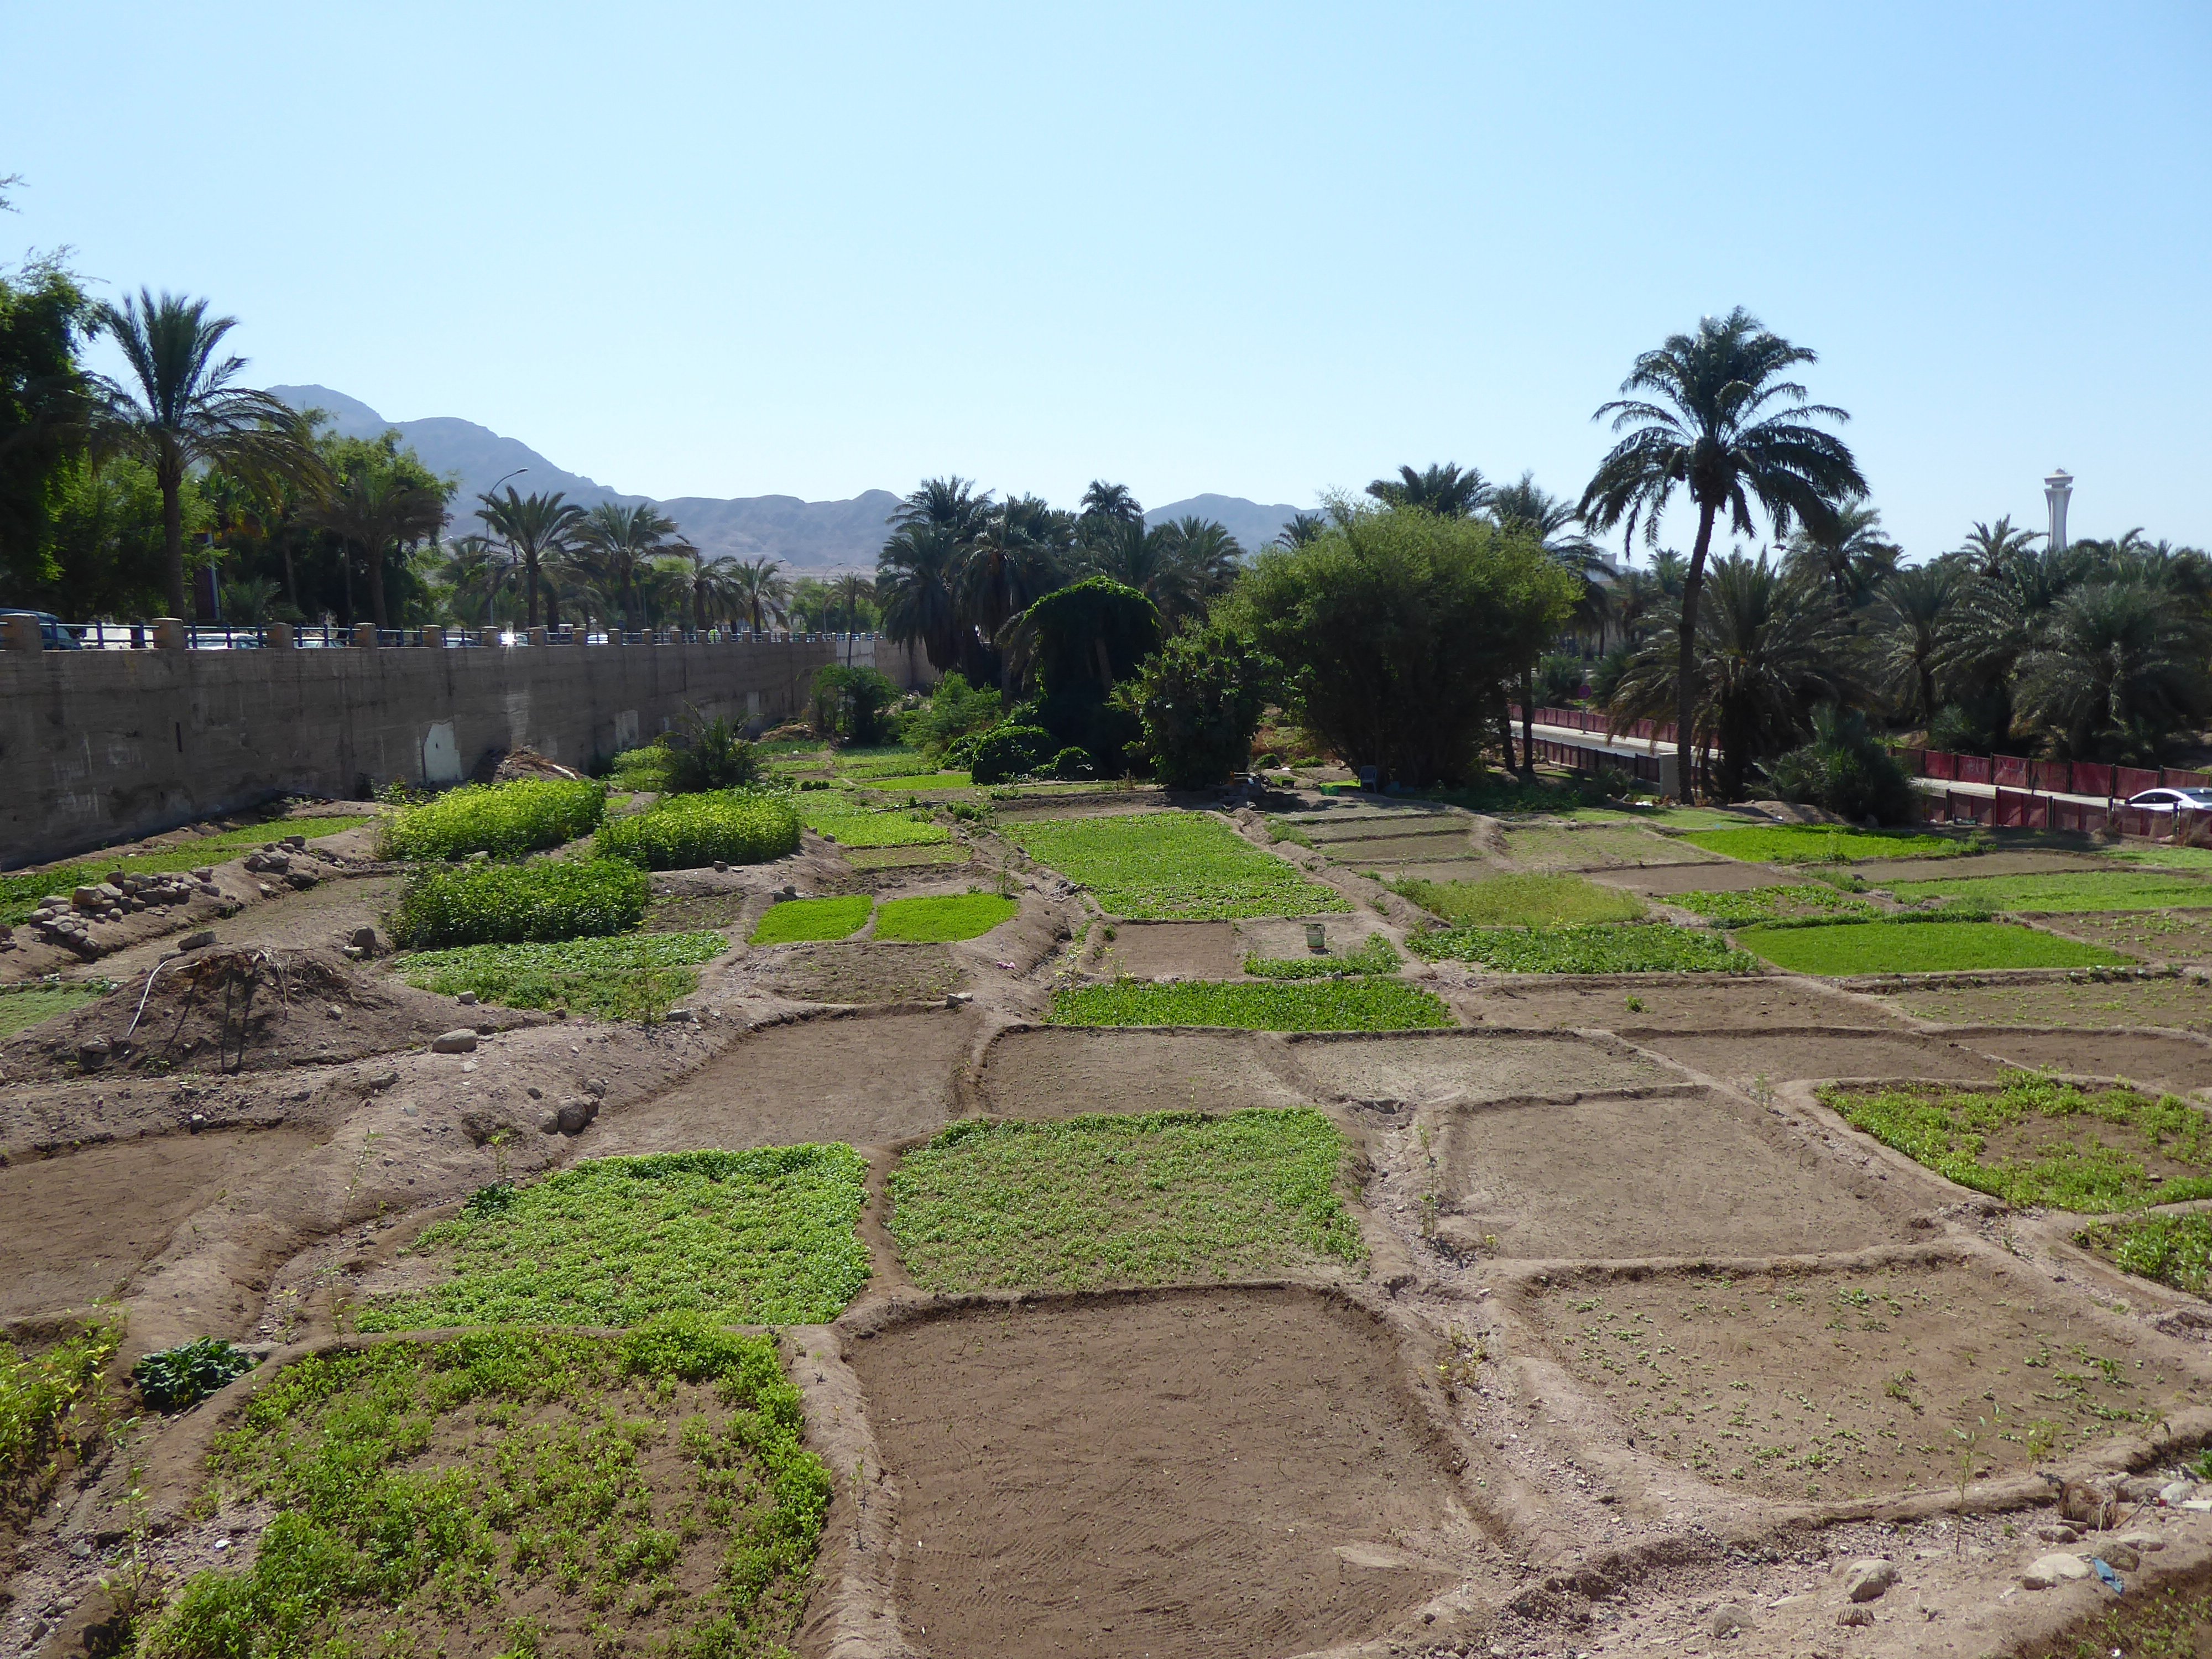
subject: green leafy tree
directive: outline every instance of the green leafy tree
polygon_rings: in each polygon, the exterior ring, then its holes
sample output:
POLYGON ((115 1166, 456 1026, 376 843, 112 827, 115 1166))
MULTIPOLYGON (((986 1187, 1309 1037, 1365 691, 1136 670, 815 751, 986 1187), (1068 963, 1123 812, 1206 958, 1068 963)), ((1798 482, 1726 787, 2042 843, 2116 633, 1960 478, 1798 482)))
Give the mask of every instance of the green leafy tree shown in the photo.
MULTIPOLYGON (((1162 631, 1158 609, 1144 592, 1095 575, 1049 593, 1029 607, 1008 630, 1007 670, 1014 685, 1042 694, 1033 706, 1036 723, 1051 734, 1056 749, 1074 744, 1087 750, 1100 771, 1117 775, 1124 767, 1126 744, 1139 736, 1136 720, 1125 707, 1110 702, 1116 685, 1133 676, 1142 659, 1159 647, 1162 631)), ((1021 724, 1024 711, 1018 710, 1011 720, 1021 724)))
POLYGON ((1895 758, 1871 735, 1863 713, 1822 702, 1812 708, 1810 740, 1760 765, 1779 799, 1812 804, 1855 821, 1871 818, 1879 823, 1909 822, 1915 799, 1911 784, 1895 758))
POLYGON ((2046 746, 2061 757, 2154 763, 2180 733, 2193 732, 2212 708, 2212 682, 2207 676, 2208 629, 2166 590, 2134 574, 2087 581, 2065 593, 2055 603, 2039 640, 2020 657, 2017 709, 2021 720, 2045 734, 2046 746))
POLYGON ((1476 769, 1482 735, 1520 667, 1556 635, 1574 604, 1574 579, 1531 539, 1476 519, 1450 519, 1425 510, 1346 508, 1328 529, 1300 549, 1267 549, 1255 558, 1217 619, 1247 634, 1265 653, 1286 665, 1287 712, 1349 764, 1371 764, 1402 783, 1458 782, 1476 769))
POLYGON ((1792 564, 1802 566, 1826 582, 1837 602, 1847 611, 1856 611, 1870 603, 1885 581, 1896 572, 1904 552, 1881 531, 1880 511, 1862 502, 1842 505, 1831 520, 1802 525, 1789 540, 1786 558, 1792 564))
POLYGON ((1996 576, 2022 556, 2032 552, 2035 543, 2043 539, 2043 534, 2013 526, 2008 516, 2002 516, 1991 524, 1976 521, 1965 538, 1960 550, 1971 560, 1975 574, 1985 577, 1996 576))
POLYGON ((0 272, 0 579, 15 591, 14 604, 60 583, 65 573, 53 538, 55 520, 71 487, 70 474, 83 453, 93 399, 77 355, 93 310, 76 279, 57 259, 33 260, 13 273, 0 272))
MULTIPOLYGON (((88 455, 80 455, 61 471, 46 543, 56 574, 49 584, 24 594, 47 601, 42 607, 74 618, 124 619, 155 614, 164 595, 164 502, 152 469, 125 457, 97 467, 88 455)), ((187 480, 179 495, 179 519, 188 535, 202 532, 210 514, 192 481, 187 480)))
POLYGON ((1159 653, 1145 659, 1134 681, 1123 688, 1142 728, 1142 748, 1158 781, 1174 788, 1200 788, 1221 783, 1249 763, 1252 742, 1264 710, 1275 695, 1282 668, 1245 635, 1218 624, 1184 631, 1169 638, 1159 653))
POLYGON ((400 452, 396 432, 387 432, 380 441, 351 441, 332 447, 320 489, 307 501, 304 515, 307 523, 331 533, 343 549, 346 619, 352 621, 351 554, 361 553, 369 592, 372 618, 380 629, 390 626, 386 560, 394 552, 434 540, 446 522, 450 485, 429 474, 410 451, 400 452))
POLYGON ((1623 398, 1601 406, 1595 416, 1626 434, 1602 460, 1579 503, 1583 520, 1599 532, 1625 525, 1625 543, 1632 543, 1639 522, 1654 545, 1661 517, 1680 488, 1698 513, 1698 531, 1681 590, 1677 646, 1677 753, 1685 787, 1692 774, 1693 659, 1698 648, 1698 611, 1715 526, 1724 510, 1735 533, 1750 535, 1754 499, 1781 537, 1798 521, 1823 531, 1834 521, 1838 507, 1865 495, 1867 485, 1847 446, 1812 422, 1848 420, 1841 409, 1811 404, 1804 386, 1784 376, 1817 355, 1780 338, 1739 307, 1724 319, 1704 319, 1694 334, 1678 334, 1639 358, 1622 386, 1623 398))
POLYGON ((816 729, 848 744, 866 747, 883 742, 887 735, 884 714, 898 700, 898 687, 885 676, 871 667, 850 667, 832 663, 817 671, 812 690, 816 729))
MULTIPOLYGON (((506 544, 522 571, 526 598, 526 626, 533 629, 539 625, 541 586, 548 563, 574 545, 586 514, 580 506, 565 501, 563 492, 536 493, 523 497, 510 484, 503 495, 479 495, 477 514, 489 534, 506 544)), ((557 624, 557 601, 549 622, 557 624)))
POLYGON ((955 592, 961 555, 953 532, 940 525, 909 522, 898 526, 878 555, 875 591, 887 634, 901 644, 920 643, 931 665, 941 672, 953 671, 962 662, 963 641, 959 604, 955 592))
POLYGON ((143 290, 118 306, 101 301, 91 312, 94 326, 112 340, 127 366, 125 380, 93 377, 100 407, 94 427, 96 454, 128 454, 152 470, 163 498, 165 599, 173 616, 191 616, 185 583, 183 497, 189 474, 198 465, 215 465, 243 478, 270 483, 314 478, 319 464, 303 423, 285 404, 265 392, 234 385, 245 360, 221 355, 224 339, 236 325, 235 318, 210 318, 205 301, 143 290))

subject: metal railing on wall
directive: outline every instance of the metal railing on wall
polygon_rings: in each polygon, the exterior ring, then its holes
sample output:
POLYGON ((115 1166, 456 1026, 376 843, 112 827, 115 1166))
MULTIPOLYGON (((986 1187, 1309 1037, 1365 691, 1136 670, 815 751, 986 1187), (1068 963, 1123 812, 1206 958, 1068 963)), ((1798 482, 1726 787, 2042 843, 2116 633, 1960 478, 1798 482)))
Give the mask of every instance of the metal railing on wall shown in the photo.
POLYGON ((143 650, 162 648, 165 629, 184 649, 229 650, 273 648, 356 648, 373 642, 383 648, 528 648, 535 645, 651 646, 657 645, 872 644, 886 638, 879 634, 787 633, 726 629, 623 629, 598 625, 559 624, 537 629, 421 626, 368 630, 339 623, 245 624, 154 621, 127 623, 104 621, 61 623, 47 629, 46 649, 143 650), (64 645, 52 636, 57 631, 74 643, 64 645))

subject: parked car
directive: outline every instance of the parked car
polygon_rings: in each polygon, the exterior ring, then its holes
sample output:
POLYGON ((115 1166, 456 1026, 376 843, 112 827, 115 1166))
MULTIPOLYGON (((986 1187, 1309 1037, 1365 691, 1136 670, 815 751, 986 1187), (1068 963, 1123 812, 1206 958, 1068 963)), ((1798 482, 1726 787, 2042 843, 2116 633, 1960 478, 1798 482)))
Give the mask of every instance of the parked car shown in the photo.
POLYGON ((2126 806, 2160 813, 2172 813, 2183 811, 2212 812, 2212 787, 2161 787, 2141 792, 2127 799, 2126 806))
POLYGON ((82 648, 82 643, 53 614, 19 609, 0 609, 0 617, 33 617, 38 621, 45 649, 79 650, 82 648))

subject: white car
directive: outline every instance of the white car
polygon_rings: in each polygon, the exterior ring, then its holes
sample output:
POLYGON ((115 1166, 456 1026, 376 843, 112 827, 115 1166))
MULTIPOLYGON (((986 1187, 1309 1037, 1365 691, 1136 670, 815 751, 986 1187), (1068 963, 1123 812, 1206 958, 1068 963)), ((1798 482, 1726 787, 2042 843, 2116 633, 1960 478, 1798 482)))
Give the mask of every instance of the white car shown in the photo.
POLYGON ((2158 813, 2172 813, 2183 811, 2212 812, 2212 787, 2163 787, 2141 792, 2127 799, 2124 805, 2158 813))

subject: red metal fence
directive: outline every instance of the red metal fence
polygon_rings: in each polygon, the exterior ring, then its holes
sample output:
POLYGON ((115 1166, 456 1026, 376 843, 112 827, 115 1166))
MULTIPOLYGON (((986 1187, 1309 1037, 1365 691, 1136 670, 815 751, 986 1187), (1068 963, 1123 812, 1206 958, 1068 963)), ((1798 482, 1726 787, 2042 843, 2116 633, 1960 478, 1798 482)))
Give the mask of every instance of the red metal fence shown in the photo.
POLYGON ((2142 769, 2083 762, 2045 761, 2001 756, 1982 757, 1908 748, 1899 753, 1907 770, 1927 778, 1954 781, 1993 784, 2002 789, 2018 789, 2035 793, 2072 794, 2118 801, 2150 788, 2205 787, 2212 774, 2184 769, 2142 769))

